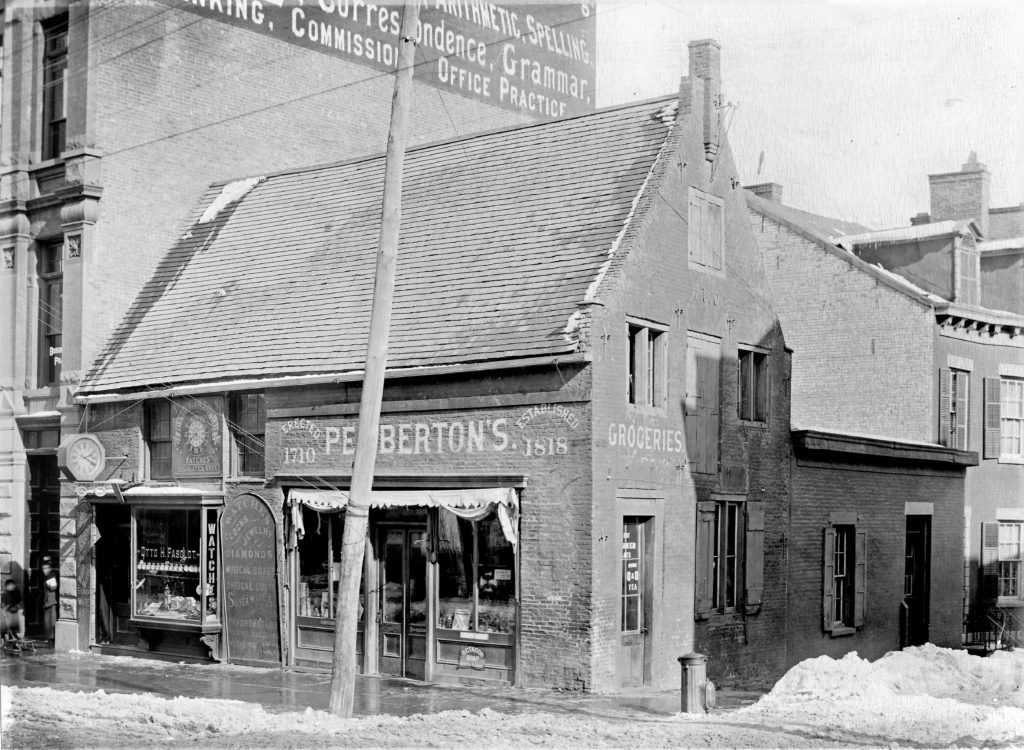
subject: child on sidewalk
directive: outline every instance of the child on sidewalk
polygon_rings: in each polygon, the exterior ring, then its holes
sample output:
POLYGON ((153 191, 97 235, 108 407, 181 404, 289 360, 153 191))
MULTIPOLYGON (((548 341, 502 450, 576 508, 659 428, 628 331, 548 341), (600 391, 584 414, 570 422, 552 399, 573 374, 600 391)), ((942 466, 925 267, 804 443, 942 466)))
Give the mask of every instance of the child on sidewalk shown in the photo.
POLYGON ((25 632, 24 607, 21 591, 14 579, 8 579, 5 583, 4 591, 0 598, 0 607, 3 611, 3 632, 8 639, 23 640, 25 632))

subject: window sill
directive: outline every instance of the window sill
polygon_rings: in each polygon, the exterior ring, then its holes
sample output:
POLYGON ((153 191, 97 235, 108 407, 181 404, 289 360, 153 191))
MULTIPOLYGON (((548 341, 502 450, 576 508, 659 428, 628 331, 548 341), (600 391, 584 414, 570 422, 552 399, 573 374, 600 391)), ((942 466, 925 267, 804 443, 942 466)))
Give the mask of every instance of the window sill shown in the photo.
POLYGON ((627 403, 627 408, 631 411, 637 414, 662 417, 667 415, 667 411, 666 407, 658 405, 651 405, 632 403, 627 403))
POLYGON ((832 627, 829 631, 830 637, 843 637, 852 635, 856 633, 856 627, 841 625, 832 627))
POLYGON ((1024 598, 1014 597, 999 597, 996 602, 996 608, 1019 608, 1024 607, 1024 598))
POLYGON ((758 421, 752 420, 740 419, 739 422, 743 427, 756 429, 767 430, 769 426, 768 421, 758 421))
POLYGON ((1013 464, 1017 464, 1019 465, 1024 464, 1024 455, 1015 455, 1008 454, 1004 455, 1000 455, 998 459, 998 463, 1013 464))

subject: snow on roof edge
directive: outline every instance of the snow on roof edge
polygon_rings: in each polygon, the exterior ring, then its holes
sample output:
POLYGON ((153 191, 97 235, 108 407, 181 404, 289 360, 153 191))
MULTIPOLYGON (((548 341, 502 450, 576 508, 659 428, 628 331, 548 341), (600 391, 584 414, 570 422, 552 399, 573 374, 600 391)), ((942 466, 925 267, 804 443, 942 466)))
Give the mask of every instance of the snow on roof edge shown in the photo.
POLYGON ((215 219, 219 213, 229 205, 240 200, 246 195, 258 184, 265 180, 266 176, 259 176, 234 181, 224 185, 220 193, 207 207, 196 223, 203 224, 215 219))

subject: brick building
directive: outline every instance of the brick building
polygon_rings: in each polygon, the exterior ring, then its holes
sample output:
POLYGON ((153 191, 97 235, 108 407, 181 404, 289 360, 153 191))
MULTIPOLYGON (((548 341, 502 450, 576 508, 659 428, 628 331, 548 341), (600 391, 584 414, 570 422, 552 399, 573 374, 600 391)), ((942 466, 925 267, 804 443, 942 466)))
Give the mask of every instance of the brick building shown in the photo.
MULTIPOLYGON (((728 146, 719 128, 719 47, 707 40, 690 44, 690 71, 678 96, 410 149, 406 159, 402 236, 360 614, 359 658, 363 672, 603 691, 624 685, 677 685, 679 656, 698 647, 712 654, 709 670, 716 679, 765 682, 782 672, 786 602, 784 533, 789 488, 788 356, 775 315, 757 291, 762 272, 728 146)), ((324 666, 332 659, 334 598, 368 322, 383 159, 377 156, 213 185, 77 392, 87 411, 81 438, 100 458, 104 470, 91 482, 64 483, 63 494, 85 499, 66 520, 79 530, 77 622, 81 647, 130 653, 140 648, 239 662, 324 666)))
MULTIPOLYGON (((80 379, 188 219, 189 213, 212 181, 240 173, 261 173, 376 152, 384 147, 393 78, 359 61, 291 44, 267 33, 271 4, 227 4, 237 15, 217 17, 214 8, 157 2, 0 3, 3 16, 3 116, 0 139, 0 500, 11 509, 0 522, 0 574, 22 580, 27 586, 30 622, 38 618, 38 572, 42 556, 61 557, 63 615, 74 623, 76 599, 72 528, 60 526, 58 444, 77 430, 83 417, 72 396, 80 379)), ((413 95, 417 119, 412 141, 422 143, 466 132, 532 121, 536 114, 461 95, 453 85, 439 87, 419 78, 413 95)), ((67 647, 79 643, 74 626, 57 625, 67 647)))
POLYGON ((961 173, 932 176, 932 221, 917 216, 911 227, 877 231, 808 214, 782 204, 779 185, 754 186, 746 196, 773 297, 793 354, 794 523, 809 523, 791 538, 791 566, 811 562, 805 573, 791 567, 791 619, 800 617, 792 597, 800 586, 829 595, 827 561, 813 565, 819 557, 828 558, 829 531, 821 534, 827 485, 844 488, 830 503, 848 528, 858 517, 875 527, 867 530, 866 608, 858 626, 834 639, 827 611, 816 624, 809 615, 791 631, 801 643, 790 649, 790 663, 810 654, 805 635, 817 633, 822 651, 835 654, 852 649, 875 656, 900 645, 928 640, 946 646, 974 640, 994 608, 997 621, 1021 603, 1019 549, 1013 546, 1024 509, 1024 476, 1020 464, 1020 406, 1015 395, 1024 374, 1024 343, 1021 314, 984 305, 1012 285, 1013 264, 983 263, 986 243, 1001 243, 992 261, 1018 240, 984 240, 981 221, 972 213, 978 205, 987 208, 987 172, 972 159, 961 173), (860 472, 854 486, 840 472, 860 472))

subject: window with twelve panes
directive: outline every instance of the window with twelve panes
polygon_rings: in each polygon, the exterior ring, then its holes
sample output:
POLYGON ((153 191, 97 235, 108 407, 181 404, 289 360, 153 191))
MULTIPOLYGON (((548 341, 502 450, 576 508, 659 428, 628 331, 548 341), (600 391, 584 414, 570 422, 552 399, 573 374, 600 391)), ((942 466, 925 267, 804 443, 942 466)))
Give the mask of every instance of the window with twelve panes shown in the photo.
POLYGON ((855 518, 848 513, 834 514, 833 520, 826 528, 824 534, 823 586, 823 625, 825 630, 833 635, 844 635, 863 625, 866 605, 866 573, 867 557, 866 534, 858 528, 855 518))
POLYGON ((726 614, 741 611, 747 614, 756 613, 763 601, 763 543, 765 524, 764 504, 760 502, 747 502, 743 496, 723 496, 713 501, 703 501, 698 504, 696 589, 696 617, 701 618, 717 613, 726 614))
POLYGON ((147 402, 146 417, 146 436, 149 453, 150 479, 170 479, 172 475, 171 408, 171 401, 164 399, 147 402))
POLYGON ((242 393, 231 395, 231 427, 235 449, 235 473, 239 476, 260 476, 264 474, 265 438, 265 398, 263 393, 242 393))

